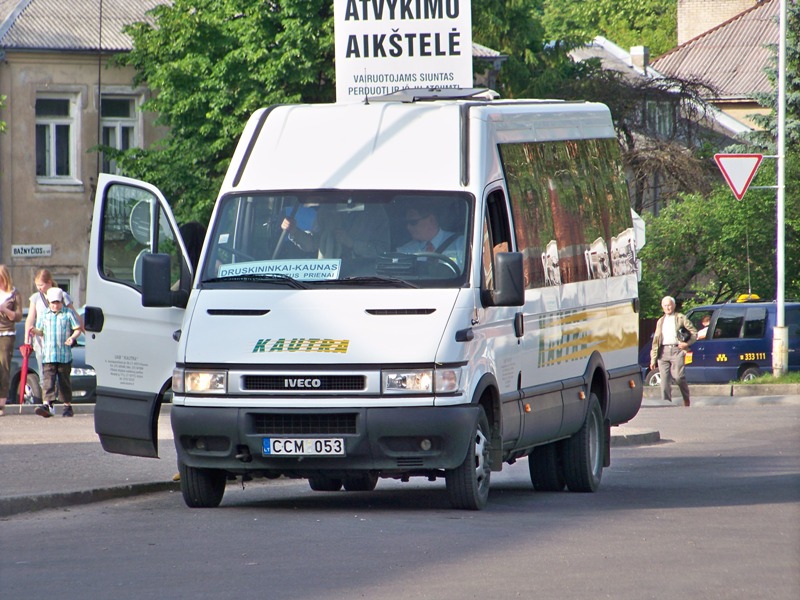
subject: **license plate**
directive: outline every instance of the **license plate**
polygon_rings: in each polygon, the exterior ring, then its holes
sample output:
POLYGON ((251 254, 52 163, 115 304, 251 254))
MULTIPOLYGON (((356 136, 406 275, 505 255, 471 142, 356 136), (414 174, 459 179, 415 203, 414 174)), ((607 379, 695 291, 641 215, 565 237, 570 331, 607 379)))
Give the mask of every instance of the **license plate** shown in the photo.
POLYGON ((345 448, 343 438, 263 438, 262 445, 263 456, 341 456, 345 455, 345 448))

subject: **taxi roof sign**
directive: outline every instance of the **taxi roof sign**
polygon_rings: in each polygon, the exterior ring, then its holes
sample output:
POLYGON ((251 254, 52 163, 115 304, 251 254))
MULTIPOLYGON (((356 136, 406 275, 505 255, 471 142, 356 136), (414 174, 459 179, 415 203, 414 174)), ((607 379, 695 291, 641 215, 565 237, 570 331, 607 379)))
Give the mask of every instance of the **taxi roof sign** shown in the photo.
POLYGON ((742 199, 754 177, 763 159, 763 154, 715 154, 714 158, 719 168, 738 201, 742 199))

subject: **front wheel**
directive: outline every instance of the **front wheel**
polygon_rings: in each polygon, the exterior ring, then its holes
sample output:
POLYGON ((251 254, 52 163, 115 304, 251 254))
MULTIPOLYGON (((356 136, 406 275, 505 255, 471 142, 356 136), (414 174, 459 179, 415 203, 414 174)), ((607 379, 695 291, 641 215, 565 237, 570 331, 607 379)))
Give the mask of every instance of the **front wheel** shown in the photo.
POLYGON ((310 477, 308 480, 310 489, 314 491, 322 491, 335 492, 341 489, 343 483, 341 479, 322 476, 310 477))
POLYGON ((602 412, 596 395, 592 392, 589 397, 589 405, 586 417, 581 429, 572 436, 562 442, 563 446, 564 475, 568 489, 573 492, 595 492, 599 486, 602 477, 605 435, 602 412))
POLYGON ((651 370, 646 374, 645 379, 645 385, 647 386, 656 387, 660 386, 661 380, 661 376, 659 370, 651 370))
POLYGON ((225 471, 214 469, 208 469, 189 467, 180 462, 179 466, 181 491, 186 505, 192 508, 213 508, 219 506, 224 494, 227 478, 225 471))
POLYGON ((478 417, 473 430, 472 442, 469 448, 465 459, 459 467, 446 471, 446 486, 451 504, 453 508, 469 510, 479 510, 485 507, 488 500, 491 470, 489 432, 489 424, 483 407, 479 407, 478 417))

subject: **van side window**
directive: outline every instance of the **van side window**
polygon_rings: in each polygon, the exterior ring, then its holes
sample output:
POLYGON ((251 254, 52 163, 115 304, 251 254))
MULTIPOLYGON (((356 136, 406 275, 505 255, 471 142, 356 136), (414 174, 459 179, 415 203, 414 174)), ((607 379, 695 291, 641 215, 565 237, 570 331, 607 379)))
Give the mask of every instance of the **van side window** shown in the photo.
POLYGON ((482 239, 482 289, 487 290, 494 290, 493 266, 494 255, 499 252, 510 252, 510 230, 504 196, 501 190, 496 190, 490 194, 487 200, 482 239))
POLYGON ((744 309, 732 308, 730 309, 724 309, 718 317, 715 325, 713 339, 725 338, 740 338, 745 315, 744 309))
POLYGON ((745 319, 743 335, 744 338, 761 338, 764 336, 766 329, 766 308, 762 307, 749 307, 747 311, 745 319))

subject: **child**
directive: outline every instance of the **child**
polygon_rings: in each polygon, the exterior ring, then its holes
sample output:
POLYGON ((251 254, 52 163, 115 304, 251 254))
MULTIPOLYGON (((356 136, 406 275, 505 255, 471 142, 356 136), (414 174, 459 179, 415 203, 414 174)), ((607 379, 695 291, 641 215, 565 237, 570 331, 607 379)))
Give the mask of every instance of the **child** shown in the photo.
POLYGON ((72 394, 70 376, 72 358, 71 347, 80 334, 80 326, 72 311, 63 305, 64 295, 60 288, 52 287, 46 291, 46 297, 49 304, 49 310, 37 315, 36 327, 32 330, 34 334, 43 336, 43 345, 41 361, 42 365, 44 404, 34 410, 36 414, 46 418, 53 415, 53 404, 55 400, 56 385, 58 385, 59 396, 64 404, 62 417, 72 417, 74 413, 71 404, 72 394))

